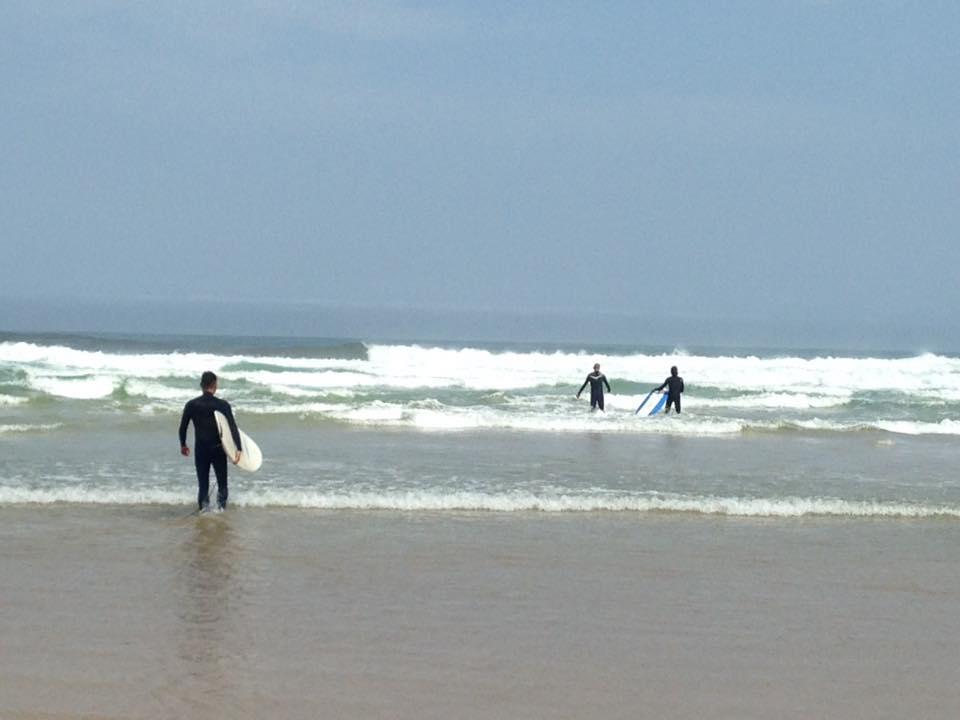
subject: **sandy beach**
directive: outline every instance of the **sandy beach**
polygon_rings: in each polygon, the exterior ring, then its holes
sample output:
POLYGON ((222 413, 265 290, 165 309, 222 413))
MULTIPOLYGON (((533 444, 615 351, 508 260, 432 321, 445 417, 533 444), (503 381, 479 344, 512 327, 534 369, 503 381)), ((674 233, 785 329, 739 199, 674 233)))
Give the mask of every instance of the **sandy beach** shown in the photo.
POLYGON ((219 516, 185 517, 182 507, 129 508, 68 506, 0 508, 1 716, 13 720, 104 718, 491 718, 771 718, 952 718, 960 711, 960 671, 956 665, 960 584, 956 556, 960 527, 943 520, 764 520, 671 515, 342 512, 237 509, 219 516))

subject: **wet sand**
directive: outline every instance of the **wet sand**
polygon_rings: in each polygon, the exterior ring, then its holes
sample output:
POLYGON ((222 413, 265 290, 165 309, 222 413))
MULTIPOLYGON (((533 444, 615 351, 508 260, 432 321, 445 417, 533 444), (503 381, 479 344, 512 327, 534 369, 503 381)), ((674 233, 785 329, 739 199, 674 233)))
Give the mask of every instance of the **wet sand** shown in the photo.
POLYGON ((102 718, 671 718, 954 718, 960 714, 960 560, 960 524, 950 520, 750 519, 663 514, 615 514, 328 512, 239 508, 212 517, 187 516, 189 507, 0 506, 0 718, 15 720, 102 718))

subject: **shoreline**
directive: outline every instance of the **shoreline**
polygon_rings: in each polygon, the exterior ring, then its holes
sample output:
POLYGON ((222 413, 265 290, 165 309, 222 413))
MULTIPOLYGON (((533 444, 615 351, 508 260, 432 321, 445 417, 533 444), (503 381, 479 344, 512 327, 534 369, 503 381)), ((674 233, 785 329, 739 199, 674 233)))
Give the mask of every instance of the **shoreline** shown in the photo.
MULTIPOLYGON (((952 471, 956 444, 942 437, 910 438, 888 445, 877 445, 874 437, 754 435, 735 438, 534 433, 477 430, 449 433, 323 425, 307 426, 291 420, 280 423, 243 423, 268 455, 258 474, 230 471, 231 506, 349 511, 374 510, 406 512, 609 513, 771 518, 832 517, 847 519, 876 517, 931 518, 960 516, 960 488, 952 471)), ((170 449, 170 425, 162 418, 144 422, 118 436, 109 428, 58 435, 61 455, 72 459, 58 464, 37 462, 49 451, 49 439, 42 435, 7 438, 6 477, 0 483, 0 507, 90 506, 95 507, 179 506, 192 511, 196 488, 194 465, 170 449)))

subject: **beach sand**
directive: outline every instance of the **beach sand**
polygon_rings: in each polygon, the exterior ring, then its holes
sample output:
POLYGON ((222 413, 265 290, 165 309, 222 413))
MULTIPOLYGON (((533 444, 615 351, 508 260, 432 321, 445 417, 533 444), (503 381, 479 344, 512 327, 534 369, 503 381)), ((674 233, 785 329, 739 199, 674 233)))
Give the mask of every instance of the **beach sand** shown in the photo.
POLYGON ((189 507, 0 506, 0 718, 15 720, 102 718, 411 718, 953 718, 960 715, 960 597, 960 526, 951 520, 753 519, 667 514, 412 513, 236 508, 218 516, 188 516, 189 507))

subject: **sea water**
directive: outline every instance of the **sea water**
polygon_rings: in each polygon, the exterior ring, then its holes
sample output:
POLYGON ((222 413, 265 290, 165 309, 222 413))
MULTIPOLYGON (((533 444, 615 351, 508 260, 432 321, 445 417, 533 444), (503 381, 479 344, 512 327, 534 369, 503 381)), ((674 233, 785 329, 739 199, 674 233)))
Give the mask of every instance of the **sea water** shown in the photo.
POLYGON ((960 516, 960 483, 953 469, 960 454, 960 358, 935 354, 854 356, 825 352, 734 350, 692 352, 635 347, 572 347, 389 343, 281 338, 210 338, 163 336, 4 336, 0 337, 0 503, 181 504, 191 498, 192 464, 179 456, 176 430, 184 403, 197 394, 199 373, 211 369, 220 376, 220 396, 230 401, 240 423, 260 444, 266 459, 259 474, 232 473, 232 503, 249 506, 346 509, 671 512, 764 516, 960 516), (682 415, 648 417, 634 413, 650 389, 662 383, 674 364, 686 381, 682 415), (591 412, 586 396, 574 396, 596 361, 612 383, 604 412, 591 412))

